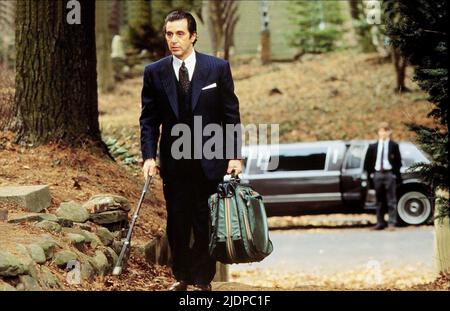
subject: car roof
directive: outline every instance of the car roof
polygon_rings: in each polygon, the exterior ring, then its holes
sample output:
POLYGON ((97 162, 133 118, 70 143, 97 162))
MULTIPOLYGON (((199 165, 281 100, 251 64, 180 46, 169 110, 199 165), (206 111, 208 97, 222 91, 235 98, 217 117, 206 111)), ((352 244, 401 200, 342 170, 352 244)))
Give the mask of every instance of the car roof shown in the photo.
MULTIPOLYGON (((278 146, 278 150, 289 150, 301 148, 327 147, 337 144, 344 144, 348 147, 349 145, 354 144, 360 143, 364 144, 376 142, 376 139, 372 140, 327 140, 321 141, 299 142, 290 143, 270 144, 248 145, 242 147, 242 154, 244 157, 250 152, 265 152, 276 149, 278 146)), ((407 145, 416 147, 420 150, 418 146, 411 142, 407 141, 398 141, 399 145, 407 145)))

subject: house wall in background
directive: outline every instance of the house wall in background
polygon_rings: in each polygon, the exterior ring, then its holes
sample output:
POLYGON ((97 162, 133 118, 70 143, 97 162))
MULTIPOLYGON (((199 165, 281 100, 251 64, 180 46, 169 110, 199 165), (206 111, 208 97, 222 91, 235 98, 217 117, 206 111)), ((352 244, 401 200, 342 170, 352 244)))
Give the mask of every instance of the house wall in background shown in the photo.
MULTIPOLYGON (((234 52, 236 56, 258 56, 258 48, 260 37, 261 26, 259 1, 254 0, 239 1, 239 12, 240 18, 236 27, 234 52)), ((277 59, 287 59, 292 58, 296 53, 297 49, 289 46, 287 34, 291 32, 295 29, 295 25, 289 20, 289 8, 292 4, 292 1, 283 0, 269 1, 269 26, 271 33, 271 40, 272 58, 277 59)), ((199 39, 196 44, 196 49, 201 52, 211 53, 211 46, 208 32, 204 25, 198 23, 198 31, 199 39)))

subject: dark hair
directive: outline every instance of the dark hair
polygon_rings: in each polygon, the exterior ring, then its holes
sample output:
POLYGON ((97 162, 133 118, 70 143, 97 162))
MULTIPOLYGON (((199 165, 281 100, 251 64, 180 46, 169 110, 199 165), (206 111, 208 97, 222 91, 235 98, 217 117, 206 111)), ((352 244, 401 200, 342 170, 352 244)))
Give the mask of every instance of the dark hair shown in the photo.
MULTIPOLYGON (((165 35, 167 22, 170 22, 178 20, 187 19, 188 29, 191 37, 193 33, 197 33, 197 24, 195 18, 188 12, 187 12, 180 10, 176 10, 171 12, 166 16, 163 29, 163 32, 165 35)), ((193 43, 194 46, 196 44, 197 38, 196 39, 193 43)))

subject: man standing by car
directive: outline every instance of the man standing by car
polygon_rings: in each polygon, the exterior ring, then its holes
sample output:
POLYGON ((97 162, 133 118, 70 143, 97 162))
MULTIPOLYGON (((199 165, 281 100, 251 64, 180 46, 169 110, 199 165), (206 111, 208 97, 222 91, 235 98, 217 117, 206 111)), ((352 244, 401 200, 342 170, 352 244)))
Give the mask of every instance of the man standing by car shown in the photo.
POLYGON ((397 203, 396 190, 397 184, 401 183, 401 176, 400 169, 402 165, 401 156, 398 143, 390 139, 392 131, 388 122, 381 122, 378 127, 378 142, 369 145, 364 165, 364 169, 367 171, 368 177, 372 181, 376 192, 377 200, 376 215, 377 213, 377 225, 373 228, 376 230, 381 230, 387 227, 384 217, 383 202, 385 201, 388 207, 389 223, 390 226, 397 226, 397 211, 396 207, 397 203))
POLYGON ((184 291, 191 283, 196 290, 211 290, 211 282, 215 274, 215 260, 209 256, 208 248, 209 238, 209 214, 208 197, 216 191, 218 184, 226 173, 239 173, 241 169, 240 155, 241 141, 240 133, 229 133, 225 127, 229 125, 240 128, 239 102, 234 92, 234 87, 229 63, 224 60, 194 51, 194 45, 197 39, 196 22, 192 15, 183 11, 173 11, 165 18, 164 31, 167 45, 172 55, 146 66, 144 73, 140 122, 142 155, 144 160, 143 170, 144 178, 156 174, 156 156, 161 124, 161 137, 159 145, 159 157, 163 182, 163 189, 167 211, 167 234, 173 260, 172 271, 177 281, 168 289, 174 291, 184 291), (215 148, 221 156, 210 157, 204 153, 209 138, 202 135, 206 126, 216 125, 225 132, 226 141, 215 148), (183 156, 186 147, 190 150, 187 157, 179 157, 180 150, 174 151, 174 147, 181 138, 176 135, 177 129, 188 128, 191 134, 188 145, 183 144, 183 156), (191 247, 191 231, 195 239, 191 247), (198 127, 201 131, 198 138, 198 127))

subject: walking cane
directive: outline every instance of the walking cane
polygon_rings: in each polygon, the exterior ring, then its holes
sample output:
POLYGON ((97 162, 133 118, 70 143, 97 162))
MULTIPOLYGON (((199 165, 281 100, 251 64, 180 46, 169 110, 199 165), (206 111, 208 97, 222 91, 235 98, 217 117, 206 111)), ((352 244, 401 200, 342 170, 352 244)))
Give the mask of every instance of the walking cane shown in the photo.
POLYGON ((137 219, 144 197, 150 182, 152 178, 152 176, 148 176, 146 179, 144 188, 140 198, 139 202, 132 219, 130 227, 129 227, 127 235, 123 245, 119 256, 115 266, 113 270, 112 274, 117 276, 121 274, 123 266, 122 267, 122 262, 125 255, 130 245, 130 241, 133 229, 137 219))

